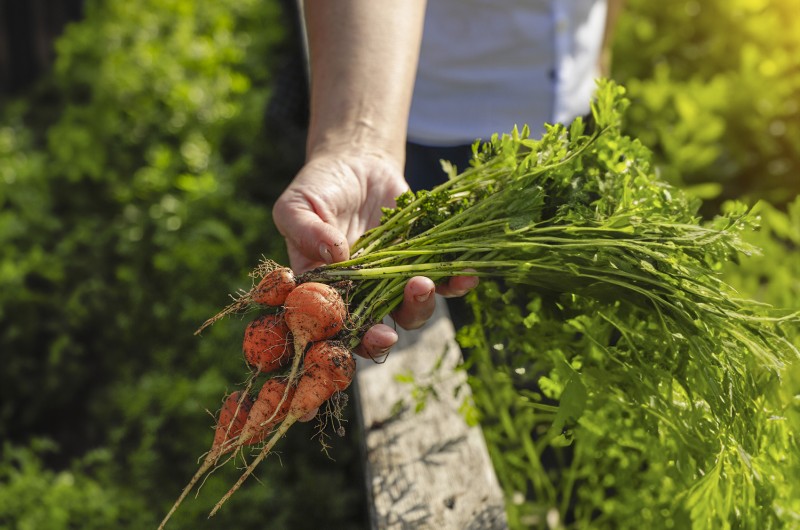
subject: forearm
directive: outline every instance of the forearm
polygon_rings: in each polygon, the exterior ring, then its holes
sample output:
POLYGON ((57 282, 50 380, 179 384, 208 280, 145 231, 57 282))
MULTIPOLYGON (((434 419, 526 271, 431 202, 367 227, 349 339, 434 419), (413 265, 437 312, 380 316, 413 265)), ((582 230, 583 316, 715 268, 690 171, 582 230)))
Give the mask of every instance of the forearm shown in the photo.
POLYGON ((611 72, 612 50, 614 34, 616 27, 617 21, 623 8, 624 0, 608 0, 607 5, 607 15, 602 44, 599 68, 601 76, 609 77, 611 72))
POLYGON ((308 156, 345 147, 388 155, 399 165, 403 164, 408 115, 421 40, 425 0, 306 0, 304 5, 307 28, 311 69, 311 115, 307 147, 308 156))

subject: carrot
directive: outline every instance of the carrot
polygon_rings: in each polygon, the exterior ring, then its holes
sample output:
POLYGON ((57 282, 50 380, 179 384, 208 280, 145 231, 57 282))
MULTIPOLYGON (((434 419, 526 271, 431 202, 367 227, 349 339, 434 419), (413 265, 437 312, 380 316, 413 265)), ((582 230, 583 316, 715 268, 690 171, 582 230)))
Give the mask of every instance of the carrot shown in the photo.
POLYGON ((278 307, 284 304, 287 296, 296 286, 296 282, 294 274, 292 270, 286 267, 279 267, 265 275, 251 293, 251 297, 253 301, 260 304, 278 307))
POLYGON ((251 277, 261 277, 259 283, 248 291, 240 290, 234 300, 221 311, 207 320, 195 331, 195 335, 199 334, 206 328, 228 315, 241 312, 251 307, 253 303, 278 307, 282 305, 288 293, 292 291, 296 285, 294 274, 289 268, 280 266, 271 260, 265 260, 260 263, 256 270, 251 273, 251 277))
POLYGON ((253 404, 253 400, 246 392, 236 391, 227 396, 220 411, 211 450, 207 454, 203 462, 163 520, 157 529, 162 530, 172 515, 197 482, 215 463, 222 454, 230 451, 228 442, 236 438, 242 430, 253 404))
POLYGON ((316 342, 306 354, 303 369, 303 373, 298 383, 286 420, 299 419, 317 409, 336 392, 344 390, 350 385, 356 369, 355 360, 351 352, 342 345, 331 341, 316 342))
POLYGON ((271 428, 283 420, 287 415, 292 397, 295 390, 291 387, 287 401, 282 399, 288 383, 283 379, 269 379, 263 385, 256 399, 244 425, 239 434, 239 441, 236 445, 254 445, 264 440, 269 433, 271 428), (278 406, 283 400, 283 406, 278 406))
POLYGON ((331 338, 343 328, 347 313, 345 304, 338 292, 328 285, 314 282, 307 282, 296 287, 287 297, 284 303, 285 314, 284 318, 294 338, 295 350, 299 355, 304 352, 309 342, 331 338))
POLYGON ((254 403, 250 396, 239 391, 235 391, 226 398, 220 411, 210 454, 217 450, 224 452, 223 445, 230 440, 236 438, 242 430, 245 424, 251 409, 254 403))
POLYGON ((328 341, 314 343, 305 355, 304 369, 296 388, 288 413, 286 417, 259 454, 234 485, 220 500, 214 507, 209 516, 213 516, 222 506, 239 488, 256 467, 266 456, 275 444, 288 430, 297 421, 319 407, 336 392, 344 390, 349 386, 355 374, 356 366, 352 353, 339 343, 328 341))
POLYGON ((284 319, 292 335, 294 344, 294 358, 288 376, 288 386, 281 403, 277 406, 281 407, 288 397, 289 388, 296 384, 299 373, 300 362, 309 343, 331 338, 341 330, 347 317, 347 308, 340 294, 333 288, 325 284, 313 282, 308 282, 299 285, 288 295, 284 304, 284 319))
POLYGON ((243 344, 243 352, 247 362, 261 372, 271 372, 288 363, 292 353, 291 344, 289 340, 289 329, 282 315, 278 314, 260 316, 248 324, 245 332, 243 344))

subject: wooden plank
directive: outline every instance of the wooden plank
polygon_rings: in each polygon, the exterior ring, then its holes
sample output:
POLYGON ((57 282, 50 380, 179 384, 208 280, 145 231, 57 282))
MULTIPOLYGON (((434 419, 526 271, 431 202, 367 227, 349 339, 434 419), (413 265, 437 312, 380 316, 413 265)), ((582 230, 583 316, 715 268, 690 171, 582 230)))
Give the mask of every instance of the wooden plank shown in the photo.
POLYGON ((440 298, 435 316, 423 329, 410 332, 399 330, 400 341, 382 365, 368 360, 360 361, 356 379, 356 393, 364 435, 367 486, 370 502, 372 529, 506 529, 507 525, 502 494, 494 472, 480 428, 468 426, 458 409, 464 394, 454 395, 456 388, 468 393, 464 372, 452 369, 461 361, 461 352, 454 338, 454 328, 447 314, 446 305, 440 298), (397 374, 411 374, 419 381, 432 384, 438 398, 429 397, 423 410, 417 413, 411 399, 411 385, 396 381, 397 374), (430 375, 439 358, 443 368, 430 375))

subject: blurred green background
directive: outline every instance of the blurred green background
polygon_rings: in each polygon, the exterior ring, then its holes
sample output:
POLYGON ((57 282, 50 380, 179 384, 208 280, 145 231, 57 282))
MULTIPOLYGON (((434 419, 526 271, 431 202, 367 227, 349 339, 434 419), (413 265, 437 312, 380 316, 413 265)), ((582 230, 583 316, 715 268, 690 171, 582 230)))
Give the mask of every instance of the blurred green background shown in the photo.
MULTIPOLYGON (((239 384, 244 372, 237 346, 244 323, 233 319, 198 338, 191 334, 198 324, 227 302, 226 294, 244 286, 246 274, 262 255, 284 260, 283 241, 272 226, 269 207, 301 163, 305 119, 303 70, 292 0, 109 0, 13 2, 0 0, 0 276, 0 441, 0 529, 154 528, 207 449, 213 421, 205 411, 216 409, 224 392, 239 384)), ((614 77, 627 86, 633 101, 626 128, 654 151, 664 177, 705 199, 704 213, 711 216, 726 199, 767 200, 766 228, 756 236, 766 255, 728 273, 728 278, 747 294, 784 307, 800 307, 800 203, 794 201, 800 191, 800 0, 726 0, 653 2, 629 0, 619 23, 614 49, 614 77)), ((204 516, 238 473, 232 468, 220 471, 176 514, 175 528, 365 528, 365 502, 354 420, 345 439, 334 440, 332 461, 313 443, 314 425, 294 429, 279 455, 260 470, 261 485, 252 480, 211 523, 204 516)))

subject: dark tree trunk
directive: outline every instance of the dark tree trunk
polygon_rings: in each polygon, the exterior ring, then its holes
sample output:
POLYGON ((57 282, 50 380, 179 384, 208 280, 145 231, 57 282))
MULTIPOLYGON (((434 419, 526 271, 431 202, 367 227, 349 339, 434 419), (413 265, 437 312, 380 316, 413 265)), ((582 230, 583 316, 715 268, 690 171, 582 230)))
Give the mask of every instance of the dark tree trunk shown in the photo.
POLYGON ((0 93, 8 94, 21 92, 31 85, 37 78, 49 68, 54 57, 54 41, 61 33, 66 24, 81 17, 83 9, 84 0, 0 0, 0 93))

